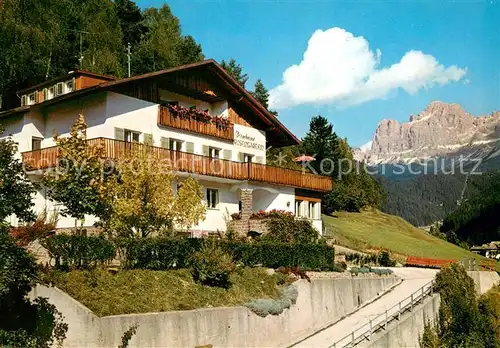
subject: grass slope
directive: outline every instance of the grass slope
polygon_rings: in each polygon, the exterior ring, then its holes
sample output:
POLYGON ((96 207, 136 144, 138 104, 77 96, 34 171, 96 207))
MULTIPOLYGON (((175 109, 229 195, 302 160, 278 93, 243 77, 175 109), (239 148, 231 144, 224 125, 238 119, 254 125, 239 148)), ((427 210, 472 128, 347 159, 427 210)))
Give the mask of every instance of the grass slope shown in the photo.
POLYGON ((87 271, 55 272, 49 274, 47 280, 86 306, 99 316, 138 313, 158 312, 176 310, 184 310, 208 307, 218 307, 242 305, 253 299, 268 298, 280 298, 280 291, 278 285, 284 281, 285 276, 281 274, 270 275, 262 268, 245 268, 235 271, 231 276, 232 287, 228 290, 201 285, 194 282, 190 270, 186 269, 166 271, 134 270, 126 270, 120 271, 114 275, 102 269, 87 271))
POLYGON ((337 244, 357 250, 374 250, 387 249, 398 256, 412 256, 442 259, 462 259, 475 256, 473 253, 431 235, 425 231, 415 227, 399 217, 383 213, 377 210, 369 210, 359 213, 338 212, 331 216, 323 216, 327 236, 334 237, 337 244))

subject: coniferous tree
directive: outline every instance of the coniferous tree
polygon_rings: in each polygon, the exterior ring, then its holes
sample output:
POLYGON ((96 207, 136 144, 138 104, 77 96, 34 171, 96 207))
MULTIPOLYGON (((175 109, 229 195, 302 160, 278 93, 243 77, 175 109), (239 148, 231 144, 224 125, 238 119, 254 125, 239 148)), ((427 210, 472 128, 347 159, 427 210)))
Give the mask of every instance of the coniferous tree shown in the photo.
POLYGON ((243 73, 243 69, 241 65, 236 63, 235 59, 232 59, 228 62, 222 59, 221 66, 243 87, 245 87, 246 81, 247 83, 249 76, 245 73, 243 73))
POLYGON ((339 159, 339 143, 337 135, 333 130, 333 125, 324 117, 319 115, 312 118, 310 122, 310 129, 306 134, 302 141, 302 147, 305 154, 312 156, 316 159, 311 164, 311 165, 317 173, 326 173, 332 175, 336 174, 337 163, 339 159))
POLYGON ((141 41, 141 36, 145 33, 146 29, 143 22, 143 17, 141 11, 138 7, 133 1, 129 0, 115 0, 115 5, 121 28, 123 36, 123 46, 127 46, 129 42, 133 47, 137 45, 141 41))
POLYGON ((272 114, 276 117, 278 117, 278 112, 273 110, 269 110, 269 93, 267 89, 264 85, 261 79, 258 79, 255 84, 254 87, 254 91, 250 93, 272 114))
POLYGON ((263 84, 261 79, 258 79, 255 84, 253 93, 252 94, 267 110, 268 108, 268 103, 269 95, 268 91, 263 84))

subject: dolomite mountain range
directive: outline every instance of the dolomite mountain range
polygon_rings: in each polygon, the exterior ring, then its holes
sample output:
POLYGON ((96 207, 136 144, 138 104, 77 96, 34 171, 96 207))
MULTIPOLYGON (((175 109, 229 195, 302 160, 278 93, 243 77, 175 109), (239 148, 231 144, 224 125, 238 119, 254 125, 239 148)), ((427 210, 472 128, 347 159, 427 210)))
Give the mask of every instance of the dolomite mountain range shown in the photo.
POLYGON ((439 101, 431 102, 419 115, 410 115, 409 122, 401 123, 396 120, 385 119, 380 122, 376 130, 370 146, 354 149, 354 158, 372 165, 391 163, 404 163, 423 162, 438 158, 472 159, 476 158, 489 159, 495 157, 500 157, 500 111, 493 112, 486 116, 475 117, 467 112, 458 104, 450 104, 439 101))

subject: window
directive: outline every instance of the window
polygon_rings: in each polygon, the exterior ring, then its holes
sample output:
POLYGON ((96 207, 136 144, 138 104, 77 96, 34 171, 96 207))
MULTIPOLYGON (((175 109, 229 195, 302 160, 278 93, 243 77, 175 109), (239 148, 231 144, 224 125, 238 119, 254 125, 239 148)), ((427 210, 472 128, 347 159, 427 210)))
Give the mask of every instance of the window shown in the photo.
POLYGON ((64 83, 57 83, 56 88, 56 95, 59 96, 64 94, 64 83))
POLYGON ((253 158, 254 156, 250 154, 243 154, 243 162, 247 163, 251 163, 253 162, 253 158))
POLYGON ((175 139, 170 139, 169 144, 169 149, 176 151, 182 151, 182 147, 183 141, 182 141, 175 139))
POLYGON ((219 191, 215 189, 207 189, 207 204, 209 209, 216 209, 218 208, 219 198, 219 191))
POLYGON ((219 159, 220 157, 220 149, 212 147, 209 147, 209 157, 215 159, 219 159))
POLYGON ((308 215, 309 219, 313 219, 314 220, 316 216, 315 211, 315 203, 313 202, 308 202, 309 206, 308 213, 310 214, 308 215))
POLYGON ((66 83, 66 92, 69 93, 74 91, 74 81, 72 80, 67 82, 66 83))
POLYGON ((138 143, 139 141, 140 134, 141 133, 128 130, 125 130, 124 133, 124 140, 127 142, 131 142, 138 143))
POLYGON ((48 97, 47 99, 51 99, 54 98, 55 94, 55 86, 53 86, 49 88, 48 97))
POLYGON ((38 92, 34 92, 34 93, 29 94, 28 99, 28 105, 34 105, 36 102, 36 95, 34 95, 38 92))
POLYGON ((295 204, 295 216, 297 217, 301 217, 302 215, 302 211, 303 201, 296 201, 295 204))
POLYGON ((21 106, 25 106, 27 103, 27 96, 25 95, 24 94, 21 98, 21 106))
POLYGON ((42 149, 41 148, 41 144, 42 140, 41 138, 33 137, 32 138, 32 149, 33 151, 42 149))

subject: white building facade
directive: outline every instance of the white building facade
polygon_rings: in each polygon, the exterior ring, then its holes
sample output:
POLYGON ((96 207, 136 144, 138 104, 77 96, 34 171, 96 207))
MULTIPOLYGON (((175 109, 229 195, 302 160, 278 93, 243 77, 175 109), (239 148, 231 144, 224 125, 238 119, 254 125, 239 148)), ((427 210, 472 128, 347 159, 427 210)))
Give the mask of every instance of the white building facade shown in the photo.
MULTIPOLYGON (((128 142, 153 142, 154 146, 163 149, 164 157, 186 160, 175 169, 180 180, 189 175, 198 179, 204 188, 207 209, 206 219, 191 229, 194 236, 225 231, 232 214, 244 211, 257 211, 284 210, 294 213, 297 217, 310 219, 317 230, 322 233, 321 212, 321 195, 332 188, 332 179, 304 172, 266 166, 266 149, 270 146, 277 147, 297 144, 298 140, 271 114, 229 76, 216 62, 211 60, 199 63, 136 77, 119 80, 85 72, 73 72, 71 77, 49 82, 24 91, 22 107, 0 113, 0 123, 5 129, 3 136, 12 136, 19 146, 19 155, 27 165, 29 175, 36 181, 42 169, 55 164, 57 151, 53 137, 55 133, 63 136, 68 134, 79 114, 83 114, 88 125, 87 136, 89 140, 102 142, 110 150, 128 142), (203 119, 179 116, 178 110, 202 113, 211 117, 203 119), (65 93, 55 94, 62 82, 66 85, 71 81, 65 93)), ((43 187, 34 197, 35 211, 58 211, 62 206, 49 200, 43 187)), ((58 228, 70 228, 75 226, 74 218, 60 217, 58 228)), ((82 226, 91 227, 96 222, 95 217, 87 216, 82 226)), ((16 224, 14 216, 10 223, 16 224)), ((109 150, 109 158, 114 154, 109 150)))

